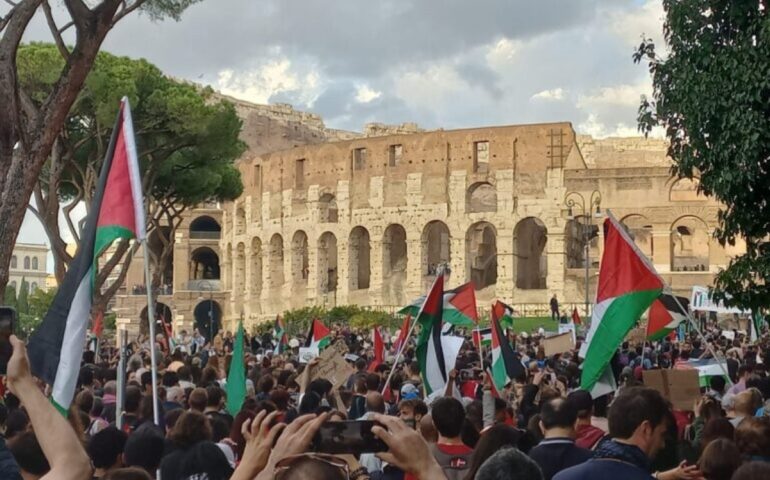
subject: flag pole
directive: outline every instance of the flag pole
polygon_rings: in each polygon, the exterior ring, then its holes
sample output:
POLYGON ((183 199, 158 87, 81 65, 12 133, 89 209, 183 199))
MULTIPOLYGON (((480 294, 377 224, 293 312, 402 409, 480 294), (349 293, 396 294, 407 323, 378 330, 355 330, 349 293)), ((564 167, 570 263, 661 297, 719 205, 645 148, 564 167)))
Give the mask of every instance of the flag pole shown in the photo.
POLYGON ((116 425, 119 430, 122 430, 125 394, 126 372, 126 365, 127 333, 124 328, 118 328, 118 338, 119 356, 117 376, 116 403, 116 425))
POLYGON ((142 241, 144 252, 144 259, 145 281, 147 297, 147 314, 149 325, 150 345, 151 367, 152 394, 153 400, 153 418, 155 425, 160 425, 158 406, 157 377, 157 364, 155 342, 155 307, 152 294, 152 285, 150 276, 149 257, 149 249, 146 236, 142 241))
MULTIPOLYGON (((425 306, 425 302, 424 301, 417 315, 413 320, 408 331, 408 333, 401 345, 394 360, 393 365, 390 371, 385 383, 382 391, 382 395, 384 395, 388 387, 392 377, 398 364, 398 362, 413 332, 419 318, 425 306)), ((431 290, 435 284, 436 280, 434 280, 431 290)), ((443 275, 443 271, 438 274, 442 275, 443 275)), ((436 279, 439 279, 437 274, 436 279)), ((427 295, 426 300, 427 302, 427 295)), ((443 301, 443 295, 442 298, 443 301)), ((442 306, 443 309, 443 303, 442 306)))

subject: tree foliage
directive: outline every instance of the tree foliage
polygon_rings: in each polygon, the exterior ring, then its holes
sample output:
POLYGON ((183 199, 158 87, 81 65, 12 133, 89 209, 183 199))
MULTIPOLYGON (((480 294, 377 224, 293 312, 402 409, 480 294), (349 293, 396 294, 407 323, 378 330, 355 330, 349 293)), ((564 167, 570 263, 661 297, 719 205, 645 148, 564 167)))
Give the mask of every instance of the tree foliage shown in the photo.
POLYGON ((4 222, 0 235, 0 294, 4 291, 8 278, 13 245, 21 227, 25 211, 39 174, 49 157, 69 112, 79 93, 105 38, 115 24, 138 9, 155 19, 167 17, 178 19, 183 11, 198 0, 64 0, 62 14, 68 16, 61 21, 62 15, 54 15, 50 0, 6 0, 0 3, 0 110, 0 216, 4 222), (63 65, 58 72, 52 72, 48 82, 53 86, 45 97, 35 102, 19 81, 17 67, 17 54, 23 37, 34 16, 42 12, 63 65), (62 36, 71 33, 75 42, 71 45, 65 44, 62 36))
POLYGON ((22 278, 19 288, 19 292, 17 298, 17 311, 19 315, 25 314, 29 314, 29 285, 25 278, 22 278))
MULTIPOLYGON (((307 307, 287 311, 282 315, 287 332, 290 337, 307 334, 311 322, 315 319, 321 320, 328 326, 335 324, 344 325, 356 328, 368 329, 377 326, 384 327, 392 330, 400 328, 402 319, 383 311, 367 309, 356 305, 337 306, 329 309, 319 306, 307 307)), ((264 331, 258 328, 256 332, 263 333, 272 329, 272 323, 264 323, 264 331)))
POLYGON ((770 308, 770 246, 767 242, 770 231, 770 55, 770 12, 767 0, 663 0, 665 15, 664 32, 668 53, 662 56, 651 40, 643 40, 634 56, 634 61, 648 63, 654 89, 651 99, 643 99, 639 112, 640 129, 648 134, 654 126, 662 126, 670 142, 669 154, 675 163, 674 171, 679 177, 698 178, 701 192, 716 198, 724 205, 719 214, 715 237, 722 245, 733 244, 739 237, 746 240, 748 252, 731 260, 727 268, 718 274, 715 285, 718 297, 731 296, 730 304, 752 309, 770 308))
POLYGON ((28 296, 28 311, 24 313, 19 313, 19 326, 17 330, 22 338, 26 338, 30 334, 39 326, 49 309, 57 292, 56 287, 49 290, 38 288, 28 296))
MULTIPOLYGON (((152 245, 151 258, 157 286, 161 281, 162 273, 169 269, 175 230, 187 208, 208 200, 232 200, 242 193, 241 175, 232 163, 245 149, 239 138, 241 123, 230 103, 213 100, 211 91, 165 77, 159 69, 144 60, 135 60, 100 52, 81 92, 69 113, 67 121, 35 187, 36 208, 29 207, 45 225, 54 253, 55 269, 60 282, 71 259, 60 231, 57 213, 63 203, 70 236, 79 240, 79 227, 71 215, 73 208, 81 203, 90 206, 121 97, 128 96, 131 102, 144 190, 148 198, 148 231, 152 245)), ((34 102, 46 98, 62 61, 53 44, 31 44, 19 49, 19 78, 34 102)), ((103 259, 101 271, 96 283, 97 290, 126 254, 120 273, 126 272, 131 258, 127 242, 122 239, 120 247, 111 252, 111 257, 103 259)), ((123 281, 121 277, 101 295, 106 302, 123 281)))
POLYGON ((4 294, 4 298, 3 305, 8 306, 15 308, 17 307, 17 295, 15 286, 11 284, 6 289, 4 294))

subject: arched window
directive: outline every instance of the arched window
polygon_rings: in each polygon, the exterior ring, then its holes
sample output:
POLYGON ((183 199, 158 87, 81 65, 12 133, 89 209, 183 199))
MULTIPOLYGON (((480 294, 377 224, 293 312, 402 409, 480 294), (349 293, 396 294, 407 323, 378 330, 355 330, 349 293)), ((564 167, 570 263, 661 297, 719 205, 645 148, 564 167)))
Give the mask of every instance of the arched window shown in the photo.
POLYGON ((11 259, 11 268, 16 269, 18 264, 16 255, 13 255, 11 259))
POLYGON ((29 256, 25 256, 24 261, 24 268, 25 270, 29 270, 30 268, 30 258, 29 256))
POLYGON ((545 225, 539 218, 527 217, 519 222, 514 230, 514 258, 516 269, 516 287, 520 289, 545 289, 547 274, 547 257, 544 253, 547 240, 547 231, 545 225))
POLYGON ((478 291, 492 285, 496 284, 498 274, 497 269, 498 263, 496 241, 496 230, 492 224, 488 222, 479 222, 472 225, 466 233, 466 261, 467 275, 471 280, 478 291))
POLYGON ((693 216, 685 216, 673 223, 671 230, 671 270, 675 272, 688 271, 709 271, 710 235, 707 224, 700 218, 693 216))
POLYGON ((38 266, 39 266, 37 257, 33 257, 32 260, 32 270, 38 270, 38 266))
POLYGON ((38 287, 38 284, 36 282, 32 282, 30 288, 30 293, 32 293, 36 291, 38 287))

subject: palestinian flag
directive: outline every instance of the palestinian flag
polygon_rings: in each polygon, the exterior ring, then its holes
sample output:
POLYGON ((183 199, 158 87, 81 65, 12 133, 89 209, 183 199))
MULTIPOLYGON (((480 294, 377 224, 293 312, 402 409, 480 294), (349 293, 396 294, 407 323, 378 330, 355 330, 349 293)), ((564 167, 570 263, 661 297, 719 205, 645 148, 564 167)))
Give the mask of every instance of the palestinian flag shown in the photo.
POLYGON ((491 328, 475 329, 472 334, 473 343, 480 353, 482 351, 482 347, 487 347, 491 345, 493 336, 491 328))
POLYGON ((513 379, 522 374, 524 370, 523 366, 514 353, 507 339, 504 335, 498 319, 494 315, 491 321, 492 345, 491 376, 495 388, 499 393, 513 379))
POLYGON ((278 315, 275 320, 273 331, 273 337, 276 344, 274 350, 274 354, 279 354, 283 352, 288 344, 288 339, 282 317, 278 315))
POLYGON ((447 374, 444 357, 441 332, 443 307, 442 303, 443 293, 443 275, 438 275, 416 318, 421 328, 418 339, 416 353, 420 368, 421 376, 426 393, 430 395, 446 386, 447 374))
POLYGON ((684 321, 688 318, 689 304, 689 300, 683 297, 677 297, 667 294, 662 294, 659 298, 654 301, 649 311, 646 336, 648 340, 654 341, 662 339, 668 335, 680 325, 684 321))
POLYGON ((582 325, 582 321, 579 315, 577 308, 575 308, 577 307, 573 308, 572 316, 572 320, 575 325, 582 325))
POLYGON ((507 329, 513 329, 513 323, 514 311, 512 307, 498 300, 497 300, 493 306, 492 313, 498 320, 502 328, 507 329))
POLYGON ((411 316, 406 314, 398 336, 396 340, 393 344, 392 348, 394 352, 399 352, 403 347, 408 339, 409 331, 411 324, 411 316))
POLYGON ((29 342, 28 350, 32 373, 52 386, 51 400, 61 413, 65 415, 73 398, 85 343, 93 292, 93 282, 97 269, 97 258, 116 240, 122 238, 142 241, 146 238, 143 198, 133 127, 128 99, 123 98, 90 209, 81 238, 79 249, 40 327, 36 329, 29 342))
POLYGON ((369 365, 368 370, 370 372, 374 372, 378 366, 384 362, 384 343, 381 336, 379 329, 375 327, 372 333, 372 339, 374 354, 374 358, 369 365))
POLYGON ((320 351, 327 347, 331 340, 330 331, 319 319, 314 319, 311 323, 306 342, 304 347, 315 347, 320 351))
POLYGON ((639 319, 642 314, 662 292, 663 282, 645 256, 639 251, 626 231, 609 213, 604 223, 605 245, 600 267, 596 300, 590 328, 580 353, 584 359, 581 383, 581 389, 591 391, 604 372, 611 358, 626 335, 639 319))
POLYGON ((758 341, 763 329, 764 320, 763 315, 759 312, 753 312, 750 316, 751 322, 750 329, 751 327, 750 337, 750 341, 754 342, 758 341))
MULTIPOLYGON (((442 314, 444 322, 457 326, 466 327, 474 327, 478 322, 475 294, 475 290, 472 282, 468 282, 452 290, 445 291, 443 295, 443 312, 442 314)), ((416 317, 425 301, 427 297, 421 296, 409 305, 401 309, 398 313, 411 316, 416 317)))
POLYGON ((243 322, 240 321, 237 333, 234 341, 232 357, 226 383, 226 410, 230 415, 235 416, 239 413, 246 397, 246 377, 244 361, 244 333, 243 322))

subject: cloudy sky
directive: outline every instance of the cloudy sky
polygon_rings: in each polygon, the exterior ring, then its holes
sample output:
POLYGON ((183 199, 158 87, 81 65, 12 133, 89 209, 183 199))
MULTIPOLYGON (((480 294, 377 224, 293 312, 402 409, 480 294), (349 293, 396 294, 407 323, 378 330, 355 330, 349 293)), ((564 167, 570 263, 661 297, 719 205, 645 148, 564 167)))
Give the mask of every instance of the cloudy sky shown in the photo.
MULTIPOLYGON (((389 123, 414 122, 425 128, 447 128, 570 120, 578 132, 597 136, 636 135, 635 118, 640 96, 651 91, 647 68, 632 63, 631 56, 643 34, 660 40, 663 11, 659 0, 206 0, 187 10, 181 21, 154 22, 142 14, 128 17, 111 32, 103 48, 117 54, 148 59, 170 75, 205 84, 230 95, 258 103, 287 102, 299 109, 319 113, 329 127, 361 131, 363 123, 375 121, 389 123)), ((27 40, 49 40, 44 20, 39 17, 30 27, 27 40)), ((41 230, 26 222, 20 241, 38 240, 41 230)))

